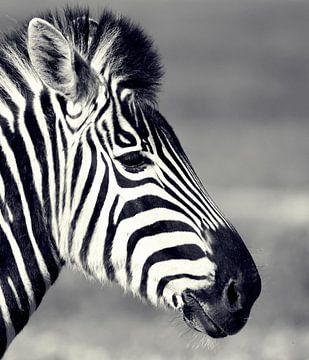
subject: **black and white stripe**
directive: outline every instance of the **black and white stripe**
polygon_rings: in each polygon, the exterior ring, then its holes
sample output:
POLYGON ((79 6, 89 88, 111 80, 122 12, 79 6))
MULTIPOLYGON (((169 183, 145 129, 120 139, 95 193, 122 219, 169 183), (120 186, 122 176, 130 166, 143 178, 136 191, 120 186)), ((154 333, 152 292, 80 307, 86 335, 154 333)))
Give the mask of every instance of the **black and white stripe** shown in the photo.
POLYGON ((234 231, 203 188, 171 128, 155 108, 155 96, 162 72, 158 59, 150 41, 141 30, 123 18, 118 18, 106 11, 97 22, 89 18, 88 10, 68 9, 63 12, 46 13, 43 20, 36 18, 5 38, 0 51, 0 321, 0 351, 2 355, 9 343, 24 326, 47 290, 55 281, 62 266, 68 264, 101 281, 115 281, 125 288, 157 305, 162 304, 177 309, 183 307, 183 291, 209 288, 214 285, 217 266, 214 259, 215 234, 218 230, 228 233, 234 231))

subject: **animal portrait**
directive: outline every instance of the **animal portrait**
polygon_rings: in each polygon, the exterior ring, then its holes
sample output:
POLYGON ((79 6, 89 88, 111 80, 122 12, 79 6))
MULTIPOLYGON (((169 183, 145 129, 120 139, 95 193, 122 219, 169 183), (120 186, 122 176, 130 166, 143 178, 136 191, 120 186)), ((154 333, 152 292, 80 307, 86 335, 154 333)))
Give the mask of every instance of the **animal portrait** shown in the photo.
POLYGON ((189 328, 213 338, 221 338, 235 334, 244 327, 250 315, 251 308, 261 292, 261 279, 252 256, 235 228, 211 198, 192 166, 168 120, 168 114, 161 114, 157 94, 163 78, 161 59, 147 32, 126 17, 105 9, 94 18, 86 7, 69 7, 47 11, 32 17, 2 36, 0 52, 0 339, 1 356, 25 326, 64 267, 72 268, 98 283, 114 283, 153 306, 167 308, 179 314, 189 328))

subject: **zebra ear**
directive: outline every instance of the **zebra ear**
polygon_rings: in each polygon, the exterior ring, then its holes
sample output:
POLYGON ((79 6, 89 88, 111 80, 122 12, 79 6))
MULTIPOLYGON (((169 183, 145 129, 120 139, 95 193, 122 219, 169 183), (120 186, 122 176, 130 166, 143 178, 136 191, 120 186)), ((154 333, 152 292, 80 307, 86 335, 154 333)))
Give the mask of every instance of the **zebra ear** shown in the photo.
POLYGON ((59 92, 73 102, 80 101, 84 98, 89 98, 94 92, 95 87, 93 82, 97 83, 95 75, 91 72, 90 68, 82 58, 72 47, 59 30, 43 19, 35 18, 30 21, 28 28, 28 50, 30 59, 33 66, 42 81, 49 87, 59 92))

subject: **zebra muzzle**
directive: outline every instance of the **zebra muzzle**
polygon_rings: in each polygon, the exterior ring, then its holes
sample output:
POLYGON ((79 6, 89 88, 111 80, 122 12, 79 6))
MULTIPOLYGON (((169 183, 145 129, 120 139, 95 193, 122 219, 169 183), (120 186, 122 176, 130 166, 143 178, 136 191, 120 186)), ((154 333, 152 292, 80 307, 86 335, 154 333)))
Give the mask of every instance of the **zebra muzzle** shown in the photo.
POLYGON ((208 289, 192 290, 187 290, 182 294, 183 304, 182 308, 184 320, 188 326, 200 332, 205 333, 214 338, 221 338, 230 335, 236 334, 247 322, 252 304, 247 301, 236 280, 231 279, 226 284, 220 296, 216 287, 208 289))
POLYGON ((184 302, 183 309, 183 316, 184 320, 189 327, 200 332, 205 333, 214 338, 219 338, 226 337, 228 334, 215 322, 211 316, 206 313, 201 303, 192 295, 188 294, 184 294, 183 297, 184 302))

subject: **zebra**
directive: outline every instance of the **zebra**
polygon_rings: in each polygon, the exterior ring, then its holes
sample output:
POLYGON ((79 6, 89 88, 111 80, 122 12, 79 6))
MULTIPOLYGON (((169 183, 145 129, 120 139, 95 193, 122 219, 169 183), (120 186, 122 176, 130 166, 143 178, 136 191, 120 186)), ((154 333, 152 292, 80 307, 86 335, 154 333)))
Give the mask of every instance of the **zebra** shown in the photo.
POLYGON ((209 196, 193 169, 172 128, 158 110, 157 96, 163 73, 160 58, 151 40, 142 29, 125 17, 103 10, 97 22, 91 16, 88 8, 68 7, 62 10, 49 11, 26 21, 19 28, 2 36, 0 54, 0 325, 0 351, 1 357, 13 339, 24 327, 51 285, 55 282, 62 267, 67 265, 102 283, 114 282, 153 305, 169 308, 181 313, 186 325, 216 339, 237 333, 246 323, 252 306, 261 291, 261 281, 256 265, 238 233, 209 196))

